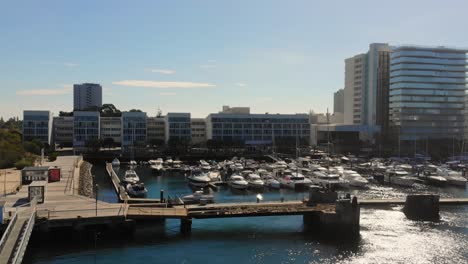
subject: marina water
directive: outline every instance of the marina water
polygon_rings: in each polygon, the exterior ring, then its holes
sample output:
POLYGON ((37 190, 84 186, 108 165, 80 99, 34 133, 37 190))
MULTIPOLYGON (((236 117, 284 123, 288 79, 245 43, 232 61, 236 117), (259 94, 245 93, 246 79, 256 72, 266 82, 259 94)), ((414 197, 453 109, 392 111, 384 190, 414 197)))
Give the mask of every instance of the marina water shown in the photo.
MULTIPOLYGON (((94 240, 73 239, 57 234, 57 239, 51 239, 46 242, 33 236, 24 263, 134 263, 221 263, 226 264, 237 263, 466 263, 468 256, 468 206, 441 207, 441 221, 436 223, 430 222, 419 222, 408 220, 401 211, 401 205, 384 209, 368 208, 361 208, 361 225, 360 238, 353 241, 338 239, 319 238, 303 231, 302 216, 257 217, 212 219, 206 220, 194 219, 190 237, 181 235, 179 229, 179 220, 168 220, 164 223, 137 229, 134 235, 111 239, 98 237, 94 240)), ((468 197, 468 192, 465 188, 418 186, 414 189, 399 188, 388 186, 371 184, 368 189, 349 191, 360 198, 398 198, 410 193, 437 192, 443 197, 468 197)), ((159 198, 161 188, 167 196, 183 195, 191 193, 184 175, 176 174, 168 174, 154 177, 148 167, 140 166, 136 170, 142 181, 147 185, 149 198, 159 198)), ((98 199, 109 202, 117 202, 117 198, 102 164, 93 168, 99 188, 98 199)), ((227 187, 219 187, 219 191, 211 191, 217 202, 255 202, 257 192, 234 192, 227 187)), ((277 190, 262 192, 264 201, 276 200, 300 200, 307 196, 307 192, 296 192, 288 190, 277 190)), ((118 175, 122 176, 126 168, 120 168, 118 175)))

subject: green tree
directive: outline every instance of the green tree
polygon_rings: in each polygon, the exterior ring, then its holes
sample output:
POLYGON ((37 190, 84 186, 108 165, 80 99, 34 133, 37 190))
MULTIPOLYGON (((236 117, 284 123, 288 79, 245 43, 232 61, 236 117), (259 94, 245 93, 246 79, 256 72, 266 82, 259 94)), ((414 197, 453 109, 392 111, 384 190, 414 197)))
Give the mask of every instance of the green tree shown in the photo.
POLYGON ((110 148, 114 146, 115 144, 115 142, 113 138, 104 138, 102 142, 103 147, 110 148))
POLYGON ((93 153, 97 153, 99 152, 101 147, 102 147, 102 140, 98 139, 91 139, 87 141, 86 140, 85 147, 89 150, 87 151, 93 153))

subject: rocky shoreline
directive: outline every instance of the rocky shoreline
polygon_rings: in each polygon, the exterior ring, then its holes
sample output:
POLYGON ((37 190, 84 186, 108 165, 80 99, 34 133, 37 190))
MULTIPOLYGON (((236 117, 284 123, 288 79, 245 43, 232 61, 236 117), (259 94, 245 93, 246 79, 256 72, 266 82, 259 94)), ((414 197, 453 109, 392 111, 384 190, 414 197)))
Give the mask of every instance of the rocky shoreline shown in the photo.
POLYGON ((79 189, 78 191, 79 195, 85 196, 90 198, 94 198, 93 177, 91 172, 92 164, 88 162, 84 161, 83 162, 80 167, 79 189))

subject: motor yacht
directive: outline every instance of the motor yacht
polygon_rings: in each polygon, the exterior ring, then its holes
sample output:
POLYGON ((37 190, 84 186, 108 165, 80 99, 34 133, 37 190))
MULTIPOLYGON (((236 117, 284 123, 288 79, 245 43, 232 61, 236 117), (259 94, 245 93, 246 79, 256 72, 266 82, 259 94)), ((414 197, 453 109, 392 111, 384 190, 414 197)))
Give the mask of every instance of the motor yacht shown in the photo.
POLYGON ((258 189, 262 189, 265 185, 264 181, 263 181, 259 175, 254 173, 251 173, 247 175, 245 179, 246 179, 250 188, 258 189))
POLYGON ((203 191, 199 190, 197 191, 196 191, 192 194, 184 196, 181 198, 185 205, 186 204, 198 204, 202 203, 205 204, 210 203, 214 203, 214 196, 209 194, 204 194, 203 191))
POLYGON ((186 178, 188 179, 190 184, 196 187, 204 188, 205 187, 211 182, 211 178, 206 174, 208 173, 198 170, 194 170, 196 171, 192 171, 192 174, 186 178))
POLYGON ((138 183, 140 179, 135 171, 136 170, 131 169, 126 171, 123 180, 123 182, 128 183, 138 183))
POLYGON ((248 185, 248 183, 242 176, 238 175, 232 175, 229 180, 228 183, 228 185, 232 188, 240 190, 244 190, 247 189, 248 185))
POLYGON ((200 164, 200 168, 203 170, 207 171, 211 170, 211 167, 209 163, 204 160, 200 160, 199 162, 200 164))
POLYGON ((461 172, 455 171, 445 168, 438 168, 437 171, 438 175, 439 175, 447 179, 448 183, 448 184, 458 186, 465 187, 467 182, 467 179, 463 177, 461 172))
POLYGON ((408 172, 407 171, 395 168, 388 168, 384 175, 384 181, 388 183, 406 187, 413 187, 414 185, 418 180, 416 177, 409 176, 408 172))
POLYGON ((130 197, 144 197, 146 196, 148 191, 144 184, 145 183, 128 183, 126 186, 126 190, 130 197))
POLYGON ((312 181, 308 179, 303 175, 299 173, 295 173, 293 174, 286 174, 281 178, 279 179, 280 185, 290 189, 298 190, 301 189, 305 189, 312 184, 312 181))
POLYGON ((262 176, 261 177, 264 182, 266 187, 273 189, 280 189, 281 185, 279 181, 276 179, 270 174, 266 174, 262 176))
POLYGON ((345 188, 349 187, 349 183, 346 181, 340 178, 338 174, 329 174, 324 172, 318 171, 314 171, 311 176, 310 179, 314 185, 317 185, 322 187, 331 189, 335 189, 340 187, 345 188))
POLYGON ((163 160, 161 158, 157 158, 159 159, 149 161, 150 167, 152 171, 158 173, 164 170, 163 164, 163 160))
POLYGON ((207 174, 210 179, 214 182, 215 181, 221 181, 222 179, 221 180, 221 175, 219 171, 217 170, 212 170, 207 173, 207 174))
POLYGON ((344 170, 342 173, 342 178, 349 181, 349 185, 355 187, 363 187, 367 185, 368 184, 368 180, 363 177, 358 173, 356 171, 350 170, 344 170))

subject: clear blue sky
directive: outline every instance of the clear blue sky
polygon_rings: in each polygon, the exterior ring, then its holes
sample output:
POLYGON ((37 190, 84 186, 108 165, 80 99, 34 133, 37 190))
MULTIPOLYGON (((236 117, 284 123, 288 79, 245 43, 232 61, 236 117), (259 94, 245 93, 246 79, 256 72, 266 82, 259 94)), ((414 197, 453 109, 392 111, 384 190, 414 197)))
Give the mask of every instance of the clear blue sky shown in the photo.
POLYGON ((218 0, 118 1, 66 1, 62 0, 12 1, 0 0, 0 117, 21 116, 24 109, 50 110, 55 113, 72 110, 71 84, 96 81, 104 87, 103 103, 113 103, 122 110, 139 108, 154 116, 158 106, 165 112, 191 112, 194 117, 205 117, 208 113, 218 111, 222 105, 251 106, 253 112, 288 113, 315 111, 324 113, 327 107, 332 108, 333 92, 344 85, 344 59, 366 50, 370 42, 386 42, 394 45, 405 44, 442 45, 468 47, 468 35, 466 15, 468 2, 464 1, 333 1, 258 1, 250 0, 222 1, 218 0))

